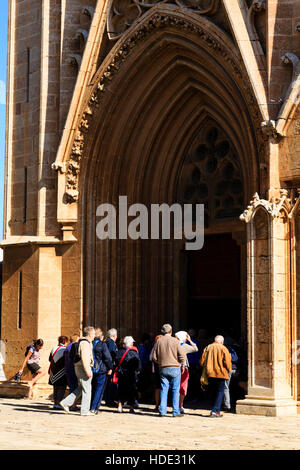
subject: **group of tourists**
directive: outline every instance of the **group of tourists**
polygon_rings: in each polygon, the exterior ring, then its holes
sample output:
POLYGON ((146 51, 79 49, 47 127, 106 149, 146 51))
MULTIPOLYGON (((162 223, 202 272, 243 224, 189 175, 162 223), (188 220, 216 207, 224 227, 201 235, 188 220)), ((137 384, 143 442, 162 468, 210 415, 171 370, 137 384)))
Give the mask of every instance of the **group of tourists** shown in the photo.
MULTIPOLYGON (((108 331, 105 338, 101 329, 90 326, 84 328, 82 337, 76 334, 70 337, 60 336, 57 344, 51 351, 49 357, 49 382, 53 387, 53 408, 63 410, 67 413, 78 410, 82 416, 90 416, 98 414, 103 398, 107 406, 116 406, 117 412, 122 413, 124 405, 128 405, 130 413, 135 413, 135 409, 139 406, 138 398, 142 396, 150 377, 152 379, 155 410, 161 418, 167 415, 168 396, 170 391, 173 417, 183 417, 185 412, 184 401, 188 392, 188 385, 191 378, 191 385, 195 386, 195 370, 201 370, 196 383, 204 389, 209 387, 213 404, 210 417, 222 417, 221 408, 230 411, 231 407, 229 390, 230 380, 236 369, 237 355, 232 347, 224 345, 224 337, 219 335, 215 337, 213 342, 205 347, 200 355, 199 342, 186 331, 177 331, 173 337, 172 325, 166 324, 161 327, 161 333, 151 341, 150 335, 145 335, 141 344, 136 347, 134 337, 128 336, 118 340, 118 331, 114 328, 108 331), (81 407, 77 406, 81 398, 81 407), (66 397, 67 386, 69 392, 66 397)), ((46 373, 40 366, 41 351, 44 343, 42 339, 38 339, 28 346, 25 355, 25 359, 19 372, 20 377, 26 365, 32 374, 32 379, 29 383, 29 398, 32 398, 33 387, 46 373)))

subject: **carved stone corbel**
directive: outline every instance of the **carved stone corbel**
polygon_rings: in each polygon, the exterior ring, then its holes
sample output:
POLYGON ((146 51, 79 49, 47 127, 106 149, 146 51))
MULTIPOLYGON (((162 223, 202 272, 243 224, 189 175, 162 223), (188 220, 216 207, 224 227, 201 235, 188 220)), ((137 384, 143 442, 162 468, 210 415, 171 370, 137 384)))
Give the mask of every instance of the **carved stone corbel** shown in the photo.
POLYGON ((259 39, 255 26, 254 22, 255 14, 261 13, 262 12, 266 10, 266 1, 264 0, 253 0, 253 1, 251 5, 248 10, 246 20, 249 32, 251 37, 251 40, 255 40, 259 41, 259 39))
POLYGON ((87 30, 83 29, 79 29, 76 31, 75 38, 77 39, 81 39, 81 37, 85 45, 86 43, 88 38, 88 34, 89 34, 87 30))
POLYGON ((91 20, 93 17, 95 12, 95 8, 94 8, 91 6, 84 6, 82 9, 82 14, 88 16, 91 20))
POLYGON ((274 142, 278 142, 282 136, 281 135, 276 128, 276 122, 272 120, 268 120, 270 121, 263 121, 261 124, 261 128, 264 135, 274 140, 274 142))
POLYGON ((70 54, 67 59, 67 63, 71 65, 75 66, 79 69, 81 65, 82 57, 80 54, 70 54))
POLYGON ((300 73, 300 59, 293 53, 291 53, 287 52, 281 59, 283 64, 289 65, 290 63, 293 67, 293 74, 292 81, 294 82, 298 77, 300 73))

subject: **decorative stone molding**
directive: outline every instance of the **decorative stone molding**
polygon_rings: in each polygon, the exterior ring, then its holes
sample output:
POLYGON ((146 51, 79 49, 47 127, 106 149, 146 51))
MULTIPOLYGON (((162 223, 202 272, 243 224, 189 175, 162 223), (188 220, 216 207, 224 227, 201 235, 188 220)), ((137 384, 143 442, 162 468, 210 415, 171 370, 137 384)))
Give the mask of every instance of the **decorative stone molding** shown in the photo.
POLYGON ((257 193, 254 194, 253 199, 250 204, 240 217, 240 221, 241 220, 247 223, 251 221, 253 214, 256 208, 260 206, 263 207, 272 218, 276 218, 280 216, 280 213, 283 208, 285 209, 287 213, 290 213, 292 206, 288 191, 285 189, 280 189, 280 198, 273 197, 269 200, 261 199, 257 193))
MULTIPOLYGON (((112 58, 110 63, 101 75, 97 79, 97 84, 94 89, 93 93, 82 113, 71 151, 71 155, 66 165, 66 195, 65 202, 70 203, 77 202, 79 195, 79 185, 78 181, 80 170, 80 162, 83 156, 85 136, 89 131, 90 126, 94 118, 95 110, 99 107, 104 94, 108 86, 136 45, 143 40, 156 29, 171 26, 196 34, 198 38, 204 42, 206 47, 213 49, 215 54, 219 54, 226 63, 230 66, 237 79, 244 82, 244 87, 249 99, 249 108, 253 116, 254 122, 259 122, 260 115, 259 111, 255 105, 256 100, 250 85, 245 78, 241 70, 239 60, 227 50, 222 40, 191 20, 177 15, 178 12, 173 13, 169 12, 164 13, 154 12, 145 22, 140 24, 128 39, 123 42, 112 58)), ((261 131, 257 128, 258 133, 261 131)))
POLYGON ((114 40, 119 39, 122 35, 131 25, 142 17, 146 12, 148 10, 159 3, 175 3, 180 7, 192 11, 197 14, 210 16, 215 14, 218 10, 220 6, 220 0, 209 0, 203 7, 203 2, 199 0, 122 0, 113 0, 110 7, 107 20, 107 28, 109 39, 114 40))

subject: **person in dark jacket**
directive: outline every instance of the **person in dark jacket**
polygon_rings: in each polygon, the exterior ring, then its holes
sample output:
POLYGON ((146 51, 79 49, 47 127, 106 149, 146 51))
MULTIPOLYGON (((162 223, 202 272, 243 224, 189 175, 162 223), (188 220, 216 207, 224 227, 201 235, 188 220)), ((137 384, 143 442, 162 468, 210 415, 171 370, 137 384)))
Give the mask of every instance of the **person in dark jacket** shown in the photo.
POLYGON ((237 372, 238 356, 235 350, 232 345, 225 344, 227 345, 225 345, 229 351, 231 356, 232 368, 231 372, 228 373, 228 380, 225 380, 224 398, 224 402, 223 409, 226 412, 231 412, 232 410, 231 398, 230 393, 230 387, 231 379, 235 376, 237 372))
POLYGON ((93 369, 92 392, 91 408, 90 411, 96 415, 101 405, 102 398, 104 393, 108 377, 112 374, 113 364, 112 358, 110 353, 106 344, 103 340, 103 335, 101 330, 97 328, 96 331, 97 337, 94 339, 93 344, 94 364, 93 369))
POLYGON ((116 359, 116 364, 118 368, 118 412, 123 412, 123 405, 126 401, 130 407, 130 413, 135 413, 134 406, 137 396, 137 379, 141 369, 141 364, 138 352, 133 348, 134 340, 131 336, 126 336, 123 341, 123 347, 117 352, 116 359))
POLYGON ((66 348, 68 344, 68 337, 64 336, 60 336, 58 339, 58 345, 53 348, 50 353, 49 358, 50 365, 49 368, 49 384, 53 386, 53 391, 54 409, 61 409, 60 402, 64 397, 67 385, 67 379, 65 369, 65 358, 64 356, 66 348))
MULTIPOLYGON (((115 361, 118 350, 116 343, 118 334, 117 330, 114 327, 107 332, 106 344, 111 355, 114 366, 115 368, 115 361)), ((107 386, 105 392, 105 401, 106 405, 112 407, 116 406, 115 402, 117 394, 117 385, 112 383, 109 379, 107 382, 107 386)))

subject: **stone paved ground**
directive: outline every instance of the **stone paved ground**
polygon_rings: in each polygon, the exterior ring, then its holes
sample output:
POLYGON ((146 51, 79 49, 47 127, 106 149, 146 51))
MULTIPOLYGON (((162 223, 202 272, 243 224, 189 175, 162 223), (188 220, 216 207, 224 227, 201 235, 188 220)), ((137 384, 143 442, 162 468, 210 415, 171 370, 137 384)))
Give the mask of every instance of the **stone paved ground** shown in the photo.
POLYGON ((292 418, 284 417, 278 418, 227 414, 221 419, 210 419, 207 410, 188 410, 188 414, 183 419, 174 419, 173 417, 161 418, 151 411, 153 407, 146 406, 136 411, 136 415, 130 415, 126 409, 121 415, 110 409, 103 406, 103 411, 96 416, 90 417, 82 417, 76 413, 68 415, 60 411, 53 410, 51 402, 45 399, 39 399, 32 401, 25 399, 12 399, 0 398, 0 450, 64 450, 68 449, 89 450, 113 449, 140 450, 144 449, 157 450, 202 450, 221 449, 226 450, 241 449, 251 449, 274 450, 281 449, 298 450, 300 446, 300 416, 292 418))

